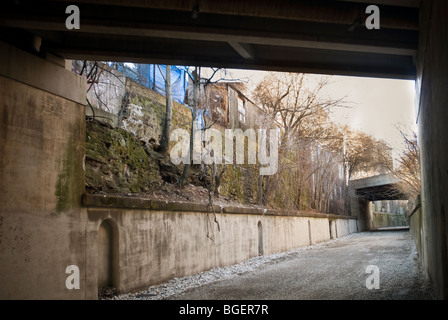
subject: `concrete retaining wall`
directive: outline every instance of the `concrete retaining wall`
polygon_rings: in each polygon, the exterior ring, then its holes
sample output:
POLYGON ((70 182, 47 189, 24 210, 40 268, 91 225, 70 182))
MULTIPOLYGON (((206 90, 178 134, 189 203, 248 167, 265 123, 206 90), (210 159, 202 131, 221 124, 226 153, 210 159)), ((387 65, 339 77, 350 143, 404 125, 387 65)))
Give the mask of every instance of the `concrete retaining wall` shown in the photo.
POLYGON ((382 213, 380 212, 373 212, 373 227, 374 229, 390 227, 408 226, 409 225, 405 215, 401 214, 382 213))
POLYGON ((184 203, 171 203, 131 198, 107 197, 87 194, 84 198, 89 221, 88 232, 92 237, 89 241, 92 260, 91 271, 91 281, 95 282, 102 267, 97 265, 96 252, 99 244, 95 235, 102 221, 110 221, 118 227, 118 264, 113 267, 119 270, 119 280, 114 285, 122 292, 135 290, 165 281, 171 278, 189 275, 220 266, 231 265, 258 255, 261 241, 263 254, 269 254, 330 240, 330 223, 338 229, 337 237, 343 236, 357 231, 356 219, 331 215, 305 216, 307 215, 284 216, 273 210, 264 210, 240 207, 213 207, 215 214, 207 211, 207 205, 184 203))
POLYGON ((333 221, 335 221, 336 229, 336 234, 335 238, 341 237, 349 234, 358 232, 357 225, 357 220, 351 219, 337 219, 333 221))

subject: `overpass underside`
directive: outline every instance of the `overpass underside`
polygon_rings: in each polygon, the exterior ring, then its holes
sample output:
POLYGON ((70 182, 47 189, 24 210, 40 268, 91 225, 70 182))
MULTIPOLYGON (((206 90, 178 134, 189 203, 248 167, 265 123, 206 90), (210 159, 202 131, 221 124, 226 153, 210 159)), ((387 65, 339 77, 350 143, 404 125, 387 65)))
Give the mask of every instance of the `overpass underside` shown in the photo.
POLYGON ((422 213, 420 255, 434 283, 438 298, 448 298, 448 220, 446 216, 448 181, 448 90, 448 19, 448 2, 441 0, 390 0, 236 1, 187 0, 183 1, 55 0, 51 1, 11 0, 2 3, 0 18, 1 63, 0 68, 1 94, 0 111, 0 217, 3 240, 0 248, 4 282, 15 277, 14 290, 3 296, 9 298, 21 297, 23 292, 35 292, 37 298, 53 297, 62 298, 71 297, 63 285, 66 275, 57 273, 50 281, 47 265, 64 267, 76 261, 87 276, 82 283, 84 290, 78 297, 92 297, 96 288, 87 270, 94 268, 95 260, 85 259, 95 247, 97 229, 88 229, 89 219, 81 203, 83 182, 85 80, 64 69, 64 59, 81 59, 209 66, 407 79, 415 79, 418 104, 422 174, 422 213), (380 29, 367 30, 365 8, 370 4, 377 4, 380 10, 380 29), (66 29, 67 5, 77 5, 80 12, 80 29, 66 29), (44 255, 35 244, 58 246, 44 255))
POLYGON ((36 36, 41 38, 40 53, 50 52, 66 59, 81 59, 207 66, 333 74, 416 79, 416 70, 414 61, 418 45, 418 1, 370 1, 369 4, 388 2, 393 5, 381 5, 381 30, 368 30, 364 24, 369 15, 365 12, 368 4, 358 1, 237 1, 192 0, 188 1, 121 1, 105 0, 93 1, 79 0, 74 2, 61 0, 43 1, 22 0, 3 3, 0 18, 3 39, 23 45, 22 41, 28 37, 31 44, 36 36), (65 13, 66 6, 77 4, 80 12, 80 30, 68 30, 64 22, 69 15, 65 13))
POLYGON ((397 185, 384 185, 382 186, 376 186, 359 189, 356 190, 356 195, 368 201, 391 200, 407 200, 407 196, 402 192, 397 185))

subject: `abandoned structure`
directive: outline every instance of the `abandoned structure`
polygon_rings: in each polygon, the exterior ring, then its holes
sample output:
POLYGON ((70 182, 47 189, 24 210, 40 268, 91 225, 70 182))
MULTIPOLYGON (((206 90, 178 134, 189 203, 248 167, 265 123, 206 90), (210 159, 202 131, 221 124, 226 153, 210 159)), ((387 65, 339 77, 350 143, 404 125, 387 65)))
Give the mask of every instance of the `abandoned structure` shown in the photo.
POLYGON ((85 194, 84 171, 86 87, 85 79, 71 72, 71 60, 121 61, 183 65, 218 66, 362 76, 384 77, 416 80, 417 106, 421 150, 422 184, 421 208, 411 215, 411 230, 422 260, 434 286, 437 298, 448 298, 448 220, 446 216, 448 197, 448 130, 447 124, 448 50, 448 2, 441 0, 373 0, 368 3, 378 5, 381 13, 381 29, 368 30, 364 25, 366 1, 264 1, 256 2, 232 1, 220 2, 205 0, 196 9, 196 1, 146 1, 138 2, 78 0, 81 17, 79 29, 68 29, 66 9, 72 2, 63 0, 6 2, 0 14, 0 204, 0 299, 96 299, 99 285, 113 285, 121 291, 132 290, 177 276, 190 274, 220 265, 227 265, 258 254, 267 254, 367 229, 365 203, 359 199, 358 216, 346 217, 327 215, 305 216, 278 216, 275 211, 263 212, 251 209, 214 207, 221 231, 212 223, 208 208, 192 204, 188 205, 85 194), (208 232, 216 241, 206 242, 208 232))
POLYGON ((209 109, 209 121, 215 121, 224 128, 242 129, 243 131, 249 128, 255 128, 260 127, 259 119, 262 118, 263 113, 261 109, 242 92, 243 83, 221 82, 208 85, 204 94, 207 101, 207 105, 209 109))

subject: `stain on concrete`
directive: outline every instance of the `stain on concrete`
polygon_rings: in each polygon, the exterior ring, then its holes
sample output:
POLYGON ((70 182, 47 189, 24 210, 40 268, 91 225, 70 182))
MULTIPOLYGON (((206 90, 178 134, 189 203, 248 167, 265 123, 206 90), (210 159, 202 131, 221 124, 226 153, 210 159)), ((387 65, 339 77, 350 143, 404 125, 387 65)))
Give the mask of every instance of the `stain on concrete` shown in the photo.
MULTIPOLYGON (((0 154, 4 154, 4 149, 6 145, 7 138, 8 132, 8 124, 9 120, 8 115, 8 107, 5 107, 0 115, 1 119, 0 120, 0 154)), ((1 159, 2 159, 3 162, 3 156, 1 159)))
MULTIPOLYGON (((1 244, 3 240, 3 218, 4 220, 3 216, 0 216, 0 244, 1 246, 1 244)), ((1 251, 2 246, 1 248, 0 246, 0 250, 1 251)))
POLYGON ((73 163, 74 159, 73 158, 74 154, 72 144, 72 140, 73 139, 69 138, 68 146, 66 149, 62 162, 62 167, 58 175, 55 191, 55 194, 57 198, 57 204, 56 208, 58 212, 65 211, 71 208, 73 204, 73 184, 77 182, 74 181, 76 178, 73 173, 74 169, 73 163))
POLYGON ((84 118, 80 118, 74 120, 68 131, 70 134, 67 139, 66 146, 62 158, 60 171, 59 171, 55 188, 55 195, 57 199, 56 210, 59 212, 66 211, 80 206, 81 202, 81 196, 84 192, 84 172, 83 168, 84 146, 84 118))

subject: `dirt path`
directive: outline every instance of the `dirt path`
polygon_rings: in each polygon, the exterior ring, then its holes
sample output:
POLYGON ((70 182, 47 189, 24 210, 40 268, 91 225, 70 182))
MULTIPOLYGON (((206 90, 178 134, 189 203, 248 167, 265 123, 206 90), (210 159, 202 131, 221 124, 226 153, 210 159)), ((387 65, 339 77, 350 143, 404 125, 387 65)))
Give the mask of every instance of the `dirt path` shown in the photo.
POLYGON ((208 300, 223 299, 233 299, 237 300, 252 299, 292 300, 299 299, 346 299, 350 300, 379 299, 398 299, 402 300, 413 299, 433 299, 432 291, 427 278, 419 262, 409 231, 383 231, 379 232, 366 232, 349 235, 336 241, 314 247, 307 250, 296 252, 262 265, 252 272, 247 272, 233 278, 212 283, 170 297, 169 299, 208 300), (379 277, 375 279, 375 271, 366 272, 367 266, 378 266, 379 277), (365 287, 367 282, 372 286, 378 282, 379 289, 365 287))

